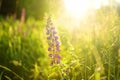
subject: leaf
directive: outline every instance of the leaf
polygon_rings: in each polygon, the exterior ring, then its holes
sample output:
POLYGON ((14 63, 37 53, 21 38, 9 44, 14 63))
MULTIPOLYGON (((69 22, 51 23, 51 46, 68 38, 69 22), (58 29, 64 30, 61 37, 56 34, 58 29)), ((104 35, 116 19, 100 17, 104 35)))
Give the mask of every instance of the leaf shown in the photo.
POLYGON ((0 80, 2 80, 2 78, 3 72, 1 72, 0 76, 0 80))
POLYGON ((102 80, 100 78, 100 74, 101 73, 97 72, 95 74, 95 80, 102 80))
POLYGON ((21 77, 13 71, 10 69, 4 66, 0 65, 0 67, 12 73, 19 78, 21 79, 19 80, 23 80, 23 78, 21 77))
POLYGON ((22 62, 20 61, 14 60, 10 63, 12 63, 16 66, 22 66, 22 62))
POLYGON ((92 74, 89 78, 89 80, 91 80, 94 76, 96 74, 92 74))
POLYGON ((5 78, 8 80, 13 80, 11 78, 5 75, 5 78))

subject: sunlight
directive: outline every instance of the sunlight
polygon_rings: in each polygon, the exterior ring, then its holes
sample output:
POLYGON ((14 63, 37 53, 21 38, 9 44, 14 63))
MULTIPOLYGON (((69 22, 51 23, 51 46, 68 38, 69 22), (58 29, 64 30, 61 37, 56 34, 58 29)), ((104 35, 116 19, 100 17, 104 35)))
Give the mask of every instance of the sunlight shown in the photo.
POLYGON ((98 9, 102 6, 106 6, 109 5, 109 0, 94 0, 93 3, 93 8, 98 9))
POLYGON ((66 9, 68 12, 70 14, 76 17, 80 17, 78 16, 85 14, 83 13, 87 13, 86 12, 89 8, 89 1, 87 0, 64 0, 66 9))
POLYGON ((120 3, 120 0, 117 0, 115 1, 120 3))
POLYGON ((102 0, 102 3, 104 6, 109 5, 109 0, 102 0))
POLYGON ((109 4, 109 0, 64 0, 66 11, 71 15, 75 17, 78 17, 86 15, 87 13, 90 9, 98 9, 102 6, 110 5, 109 4))
POLYGON ((101 7, 101 1, 99 0, 94 0, 93 4, 93 8, 98 9, 101 7))

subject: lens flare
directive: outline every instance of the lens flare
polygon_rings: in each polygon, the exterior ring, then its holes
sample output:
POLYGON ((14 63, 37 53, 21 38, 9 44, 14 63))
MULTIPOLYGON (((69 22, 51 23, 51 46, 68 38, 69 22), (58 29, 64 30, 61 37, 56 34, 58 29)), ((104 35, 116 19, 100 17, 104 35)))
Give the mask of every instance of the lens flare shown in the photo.
POLYGON ((74 16, 78 17, 86 13, 86 12, 89 8, 89 1, 87 0, 64 0, 65 6, 66 9, 68 13, 74 16))
POLYGON ((110 5, 109 4, 109 0, 64 0, 64 2, 67 13, 75 17, 80 17, 85 15, 90 12, 91 9, 98 9, 102 6, 110 5))

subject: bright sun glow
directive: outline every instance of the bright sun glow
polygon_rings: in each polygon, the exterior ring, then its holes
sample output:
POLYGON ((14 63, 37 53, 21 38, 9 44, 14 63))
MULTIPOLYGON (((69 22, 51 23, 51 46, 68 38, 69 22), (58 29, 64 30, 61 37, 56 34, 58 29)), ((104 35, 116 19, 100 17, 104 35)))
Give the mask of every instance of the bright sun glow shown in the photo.
POLYGON ((89 6, 89 2, 88 4, 87 0, 65 0, 65 6, 67 11, 74 16, 75 16, 79 17, 77 16, 82 15, 88 10, 89 6))
POLYGON ((67 12, 75 17, 79 17, 85 15, 89 9, 93 8, 96 9, 100 8, 102 5, 109 5, 109 0, 64 0, 65 5, 67 12))
POLYGON ((120 0, 117 0, 115 1, 120 3, 120 0))

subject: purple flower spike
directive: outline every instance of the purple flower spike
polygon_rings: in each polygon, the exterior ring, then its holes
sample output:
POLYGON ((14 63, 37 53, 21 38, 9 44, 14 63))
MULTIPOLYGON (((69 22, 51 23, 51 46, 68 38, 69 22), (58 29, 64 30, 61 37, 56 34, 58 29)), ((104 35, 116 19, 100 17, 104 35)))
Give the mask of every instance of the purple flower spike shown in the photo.
POLYGON ((48 47, 48 51, 51 51, 53 49, 49 48, 48 47))
POLYGON ((57 52, 60 52, 62 50, 58 49, 57 48, 57 52))
POLYGON ((59 48, 61 46, 58 44, 56 44, 56 48, 59 48))
POLYGON ((50 40, 51 38, 51 36, 48 36, 47 39, 50 40))
POLYGON ((58 40, 59 37, 57 36, 57 32, 52 22, 50 17, 49 16, 46 27, 47 32, 45 33, 48 35, 47 40, 49 40, 48 43, 49 46, 48 51, 50 52, 49 56, 51 59, 51 65, 50 63, 51 66, 55 64, 59 64, 61 59, 61 56, 59 55, 60 49, 60 42, 58 40))
POLYGON ((57 34, 57 33, 54 29, 53 34, 57 34))
POLYGON ((55 36, 55 40, 58 40, 58 36, 55 36))
POLYGON ((56 44, 60 44, 60 42, 58 41, 56 41, 56 44))
POLYGON ((49 57, 52 57, 53 55, 54 54, 49 54, 49 57))
POLYGON ((61 59, 61 57, 58 53, 58 57, 57 55, 58 59, 61 59))
POLYGON ((59 54, 54 54, 54 57, 57 57, 58 55, 59 54))
POLYGON ((52 30, 55 30, 55 27, 51 27, 52 30))
POLYGON ((60 52, 60 48, 58 47, 56 47, 56 51, 60 52))
POLYGON ((59 54, 57 58, 59 58, 57 60, 57 64, 61 63, 60 62, 60 60, 61 58, 59 54))

